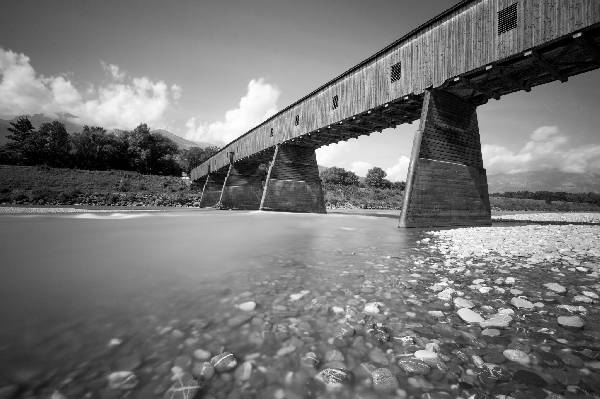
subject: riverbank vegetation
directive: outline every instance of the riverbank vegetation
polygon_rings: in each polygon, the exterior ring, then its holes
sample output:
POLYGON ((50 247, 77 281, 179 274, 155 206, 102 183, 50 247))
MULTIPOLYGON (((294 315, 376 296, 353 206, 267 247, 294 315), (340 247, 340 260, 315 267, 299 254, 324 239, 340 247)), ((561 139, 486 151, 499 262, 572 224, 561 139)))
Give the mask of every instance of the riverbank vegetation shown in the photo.
MULTIPOLYGON (((180 177, 143 174, 135 171, 113 170, 85 170, 39 166, 0 165, 0 204, 9 205, 56 205, 121 206, 198 206, 201 192, 201 188, 180 177)), ((334 171, 322 176, 326 205, 330 209, 401 209, 404 183, 392 183, 385 180, 385 176, 380 179, 362 179, 350 172, 342 170, 334 171)), ((597 195, 593 193, 574 195, 571 201, 550 201, 543 199, 517 198, 510 193, 490 195, 490 200, 493 211, 581 212, 586 211, 600 212, 600 206, 587 200, 597 195)))
POLYGON ((56 121, 41 124, 39 128, 35 128, 26 115, 10 122, 8 143, 0 148, 0 163, 7 164, 32 166, 37 165, 52 167, 92 170, 108 170, 112 169, 138 172, 144 174, 180 176, 182 172, 188 172, 218 151, 217 147, 210 146, 205 148, 195 147, 181 149, 170 139, 158 133, 151 132, 148 126, 142 123, 130 131, 121 130, 109 132, 102 127, 84 126, 80 132, 67 132, 63 123, 56 121))

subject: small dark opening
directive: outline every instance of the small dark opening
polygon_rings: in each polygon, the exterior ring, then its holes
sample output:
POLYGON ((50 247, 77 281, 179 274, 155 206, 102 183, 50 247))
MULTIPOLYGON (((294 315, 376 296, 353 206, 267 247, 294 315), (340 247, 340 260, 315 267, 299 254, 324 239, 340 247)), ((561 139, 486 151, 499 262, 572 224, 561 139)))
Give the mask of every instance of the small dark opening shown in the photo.
POLYGON ((399 62, 391 66, 391 76, 390 74, 391 81, 392 83, 401 79, 401 63, 399 62))
POLYGON ((333 109, 337 109, 339 104, 338 103, 338 95, 335 95, 333 98, 333 109))
POLYGON ((299 115, 297 115, 295 116, 295 120, 294 122, 295 126, 298 126, 300 122, 300 120, 299 115))
POLYGON ((273 137, 274 135, 274 129, 272 128, 270 128, 270 137, 273 137))
POLYGON ((517 3, 515 3, 503 9, 498 12, 498 35, 502 34, 516 28, 518 19, 517 10, 517 3))

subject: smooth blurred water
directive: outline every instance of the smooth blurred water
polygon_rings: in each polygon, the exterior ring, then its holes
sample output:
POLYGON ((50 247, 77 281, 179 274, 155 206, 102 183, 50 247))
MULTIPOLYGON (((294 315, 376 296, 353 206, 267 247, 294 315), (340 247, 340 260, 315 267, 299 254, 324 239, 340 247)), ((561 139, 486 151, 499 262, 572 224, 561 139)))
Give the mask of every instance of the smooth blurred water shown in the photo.
POLYGON ((291 270, 300 283, 298 288, 316 289, 330 279, 334 282, 340 271, 352 263, 356 251, 368 251, 376 256, 406 256, 420 232, 416 230, 399 230, 396 219, 350 215, 320 215, 253 212, 172 211, 147 213, 109 213, 66 215, 0 216, 0 243, 2 262, 0 269, 0 311, 2 326, 0 337, 0 358, 2 365, 27 364, 39 358, 51 364, 71 355, 86 358, 84 354, 72 348, 89 349, 102 346, 113 336, 135 333, 136 324, 150 316, 157 325, 171 320, 198 317, 218 317, 220 299, 250 290, 255 281, 275 279, 291 270), (47 347, 57 336, 69 342, 66 349, 47 347))

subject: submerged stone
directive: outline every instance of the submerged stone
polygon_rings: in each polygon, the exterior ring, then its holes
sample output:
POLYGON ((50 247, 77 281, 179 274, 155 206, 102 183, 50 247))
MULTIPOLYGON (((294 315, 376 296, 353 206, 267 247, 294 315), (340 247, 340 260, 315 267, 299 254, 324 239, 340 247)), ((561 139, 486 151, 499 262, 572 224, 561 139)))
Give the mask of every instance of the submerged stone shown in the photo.
POLYGON ((584 322, 582 318, 578 316, 559 316, 557 319, 558 324, 564 327, 577 328, 581 328, 584 326, 584 322))
POLYGON ((237 360, 234 355, 234 354, 229 352, 225 352, 215 356, 209 361, 213 366, 217 372, 225 372, 233 370, 237 365, 237 360))
POLYGON ((468 323, 480 323, 484 321, 480 314, 467 308, 462 308, 457 311, 458 316, 464 321, 468 323))
POLYGON ((107 376, 109 389, 122 390, 127 390, 135 388, 138 384, 138 380, 136 376, 133 372, 129 371, 119 371, 111 373, 107 376))
POLYGON ((527 365, 531 362, 528 354, 520 350, 516 349, 507 349, 503 351, 503 355, 509 360, 523 365, 527 365))
POLYGON ((398 381, 396 378, 388 368, 380 368, 373 371, 371 376, 373 381, 373 386, 376 391, 381 392, 392 392, 398 388, 398 381))

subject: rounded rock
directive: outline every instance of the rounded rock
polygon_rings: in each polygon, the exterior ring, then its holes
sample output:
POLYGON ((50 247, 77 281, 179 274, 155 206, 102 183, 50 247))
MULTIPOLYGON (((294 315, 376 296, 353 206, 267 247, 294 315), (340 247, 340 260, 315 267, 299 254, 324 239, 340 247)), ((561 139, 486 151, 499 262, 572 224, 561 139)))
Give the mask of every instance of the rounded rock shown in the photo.
POLYGON ((534 308, 534 304, 526 299, 525 298, 517 297, 513 297, 510 302, 514 307, 521 309, 532 309, 534 308))
POLYGON ((192 370, 192 375, 202 380, 207 381, 211 379, 215 375, 215 370, 211 363, 207 362, 201 363, 196 363, 192 370))
POLYGON ((210 359, 211 357, 211 353, 205 350, 201 349, 196 349, 193 354, 196 359, 202 361, 206 361, 210 359))
POLYGON ((461 297, 458 297, 454 298, 454 304, 456 308, 467 308, 469 309, 474 307, 475 305, 469 300, 461 297))
POLYGON ((247 301, 249 302, 246 302, 236 305, 237 308, 243 311, 250 312, 255 310, 256 308, 256 302, 252 301, 247 301))
POLYGON ((110 389, 119 390, 127 390, 135 388, 138 384, 138 380, 136 376, 133 372, 129 371, 117 371, 108 375, 108 385, 110 389))
POLYGON ((373 387, 376 391, 381 392, 390 392, 395 391, 398 387, 398 381, 389 369, 385 368, 380 368, 373 371, 371 375, 373 382, 373 387))
POLYGON ((225 352, 220 354, 213 357, 210 362, 213 366, 217 372, 225 372, 233 370, 237 365, 238 362, 233 353, 225 352))
POLYGON ((335 390, 341 388, 345 385, 352 383, 353 379, 353 375, 349 370, 336 368, 325 368, 318 373, 314 378, 326 385, 328 389, 333 389, 335 390))
POLYGON ((509 360, 523 365, 528 365, 530 362, 530 358, 528 354, 520 350, 516 349, 507 349, 503 351, 503 355, 509 360))
POLYGON ((558 324, 564 327, 577 328, 581 328, 584 326, 584 322, 582 318, 578 316, 559 316, 557 319, 558 324))
POLYGON ((549 290, 559 294, 565 293, 567 290, 565 287, 557 283, 547 283, 543 285, 549 290))
POLYGON ((398 364, 405 372, 410 374, 425 375, 429 373, 431 369, 427 364, 419 360, 415 359, 409 359, 403 359, 398 362, 398 364))
POLYGON ((480 314, 471 310, 471 309, 466 308, 462 308, 457 311, 458 316, 464 321, 467 323, 480 323, 484 321, 480 314))

